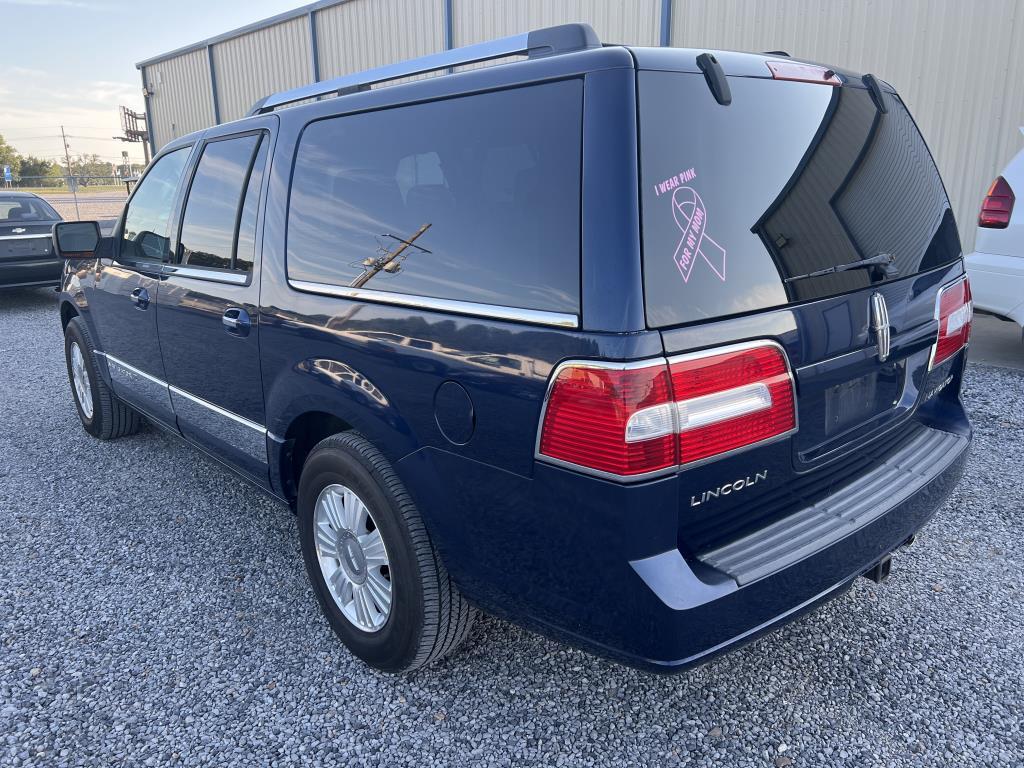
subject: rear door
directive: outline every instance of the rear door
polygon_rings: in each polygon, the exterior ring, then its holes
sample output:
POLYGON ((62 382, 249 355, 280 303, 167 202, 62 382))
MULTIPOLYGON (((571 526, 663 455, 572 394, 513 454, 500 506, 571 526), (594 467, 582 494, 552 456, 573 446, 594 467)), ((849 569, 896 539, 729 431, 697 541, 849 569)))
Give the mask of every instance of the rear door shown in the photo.
POLYGON ((170 230, 179 196, 182 178, 192 147, 186 146, 167 153, 155 160, 130 199, 115 239, 115 258, 99 260, 94 281, 82 282, 97 338, 94 343, 106 358, 114 391, 122 399, 161 421, 173 426, 174 418, 168 394, 157 334, 156 311, 162 266, 169 256, 170 230))
MULTIPOLYGON (((172 262, 164 267, 158 318, 160 344, 178 425, 183 434, 253 475, 266 479, 266 436, 259 353, 258 278, 258 231, 261 199, 271 136, 268 129, 261 129, 205 139, 187 192, 172 262)), ((277 118, 269 118, 257 125, 271 126, 277 118)))
MULTIPOLYGON (((961 273, 959 238, 943 185, 927 148, 901 99, 888 89, 870 90, 858 76, 843 75, 806 82, 773 79, 766 61, 759 77, 729 77, 731 104, 718 104, 702 73, 641 71, 638 76, 640 123, 642 227, 647 325, 661 329, 668 356, 728 342, 768 338, 784 346, 796 379, 798 429, 790 438, 790 466, 773 466, 768 476, 777 480, 826 466, 850 468, 842 459, 908 423, 927 386, 931 348, 936 338, 936 298, 940 287, 961 273), (884 262, 870 268, 847 267, 867 260, 884 262)), ((696 496, 768 466, 758 458, 748 468, 740 464, 691 472, 696 496)), ((718 515, 734 502, 713 504, 718 515)), ((696 519, 705 511, 686 509, 696 519)))

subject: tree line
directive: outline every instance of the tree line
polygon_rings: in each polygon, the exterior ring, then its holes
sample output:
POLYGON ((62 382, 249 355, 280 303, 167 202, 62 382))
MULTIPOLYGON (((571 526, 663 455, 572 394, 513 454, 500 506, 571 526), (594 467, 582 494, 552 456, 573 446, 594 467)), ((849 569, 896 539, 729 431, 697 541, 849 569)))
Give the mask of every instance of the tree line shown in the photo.
MULTIPOLYGON (((9 165, 15 182, 24 180, 25 186, 61 186, 65 184, 69 172, 66 164, 30 155, 22 155, 0 135, 0 166, 9 165)), ((70 158, 70 167, 71 175, 77 177, 108 177, 124 173, 124 165, 102 160, 97 154, 80 154, 70 158)), ((111 183, 102 179, 78 178, 79 187, 99 183, 111 183)), ((130 176, 136 176, 144 170, 144 165, 130 164, 128 171, 130 176)), ((4 180, 0 174, 0 185, 4 180)))

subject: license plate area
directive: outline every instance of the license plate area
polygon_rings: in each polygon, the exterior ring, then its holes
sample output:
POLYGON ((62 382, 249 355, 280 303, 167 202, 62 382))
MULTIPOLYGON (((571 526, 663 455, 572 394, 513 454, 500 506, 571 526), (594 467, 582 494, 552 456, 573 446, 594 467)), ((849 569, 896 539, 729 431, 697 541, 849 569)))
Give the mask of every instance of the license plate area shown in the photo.
POLYGON ((825 392, 825 436, 830 437, 845 431, 851 426, 859 423, 873 416, 882 409, 879 399, 879 377, 876 371, 865 376, 830 387, 825 392))

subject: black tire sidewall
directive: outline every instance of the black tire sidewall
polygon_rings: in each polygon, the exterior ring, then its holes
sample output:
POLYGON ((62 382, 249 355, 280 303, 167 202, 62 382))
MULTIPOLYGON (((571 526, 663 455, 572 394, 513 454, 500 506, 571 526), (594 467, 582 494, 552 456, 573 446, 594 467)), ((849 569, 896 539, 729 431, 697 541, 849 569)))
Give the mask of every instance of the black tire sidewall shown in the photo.
POLYGON ((386 487, 366 456, 342 438, 315 449, 307 459, 300 480, 297 510, 303 558, 313 590, 332 628, 354 654, 370 665, 385 671, 400 671, 408 667, 415 657, 424 625, 423 591, 417 558, 397 500, 386 487), (324 488, 335 483, 348 487, 366 504, 381 534, 388 556, 392 590, 391 610, 385 625, 376 632, 368 633, 357 628, 345 617, 333 599, 322 574, 315 550, 313 523, 316 500, 324 488))
POLYGON ((65 357, 69 383, 73 401, 83 427, 90 435, 99 436, 102 432, 102 422, 103 412, 100 400, 100 381, 91 344, 79 325, 81 321, 77 318, 73 318, 65 330, 65 357), (71 354, 72 344, 77 344, 83 356, 85 370, 89 380, 93 409, 93 414, 91 418, 87 417, 83 410, 75 388, 71 354))

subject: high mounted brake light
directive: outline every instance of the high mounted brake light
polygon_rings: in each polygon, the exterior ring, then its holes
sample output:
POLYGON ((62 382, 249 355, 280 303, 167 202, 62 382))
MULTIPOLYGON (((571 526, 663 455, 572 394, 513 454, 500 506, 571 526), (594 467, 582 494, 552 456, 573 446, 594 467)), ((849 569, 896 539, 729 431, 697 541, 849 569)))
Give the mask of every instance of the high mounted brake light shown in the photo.
POLYGON ((659 358, 632 364, 611 364, 580 360, 559 365, 551 380, 542 415, 537 453, 540 458, 596 474, 618 478, 638 478, 717 456, 789 434, 796 429, 794 383, 784 351, 774 342, 761 341, 715 349, 669 359, 659 358))
POLYGON ((782 61, 770 60, 765 63, 772 74, 772 79, 821 84, 833 86, 842 86, 843 82, 834 71, 822 66, 802 63, 794 61, 782 61))
POLYGON ((965 276, 941 289, 936 299, 936 318, 939 324, 937 340, 932 349, 929 370, 948 360, 968 345, 973 315, 973 305, 969 279, 965 276))
POLYGON ((980 227, 989 228, 1004 228, 1008 226, 1013 209, 1015 198, 1013 191, 1008 182, 1001 176, 995 179, 983 200, 978 222, 980 227))

